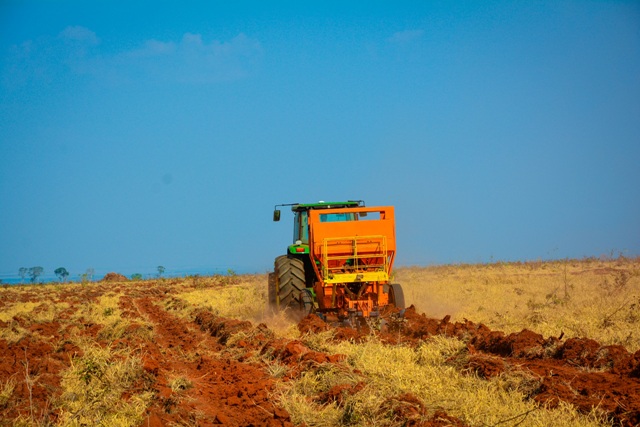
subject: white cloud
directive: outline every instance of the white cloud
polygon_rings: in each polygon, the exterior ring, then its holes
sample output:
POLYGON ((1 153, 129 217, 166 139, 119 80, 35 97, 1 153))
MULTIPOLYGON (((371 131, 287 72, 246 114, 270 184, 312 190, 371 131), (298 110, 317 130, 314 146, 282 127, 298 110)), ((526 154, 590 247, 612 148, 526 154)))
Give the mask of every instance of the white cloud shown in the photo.
POLYGON ((84 27, 80 26, 69 26, 62 31, 58 36, 64 40, 82 42, 91 45, 97 45, 100 41, 94 32, 84 27))
POLYGON ((403 44, 411 42, 422 37, 424 33, 424 31, 420 29, 416 30, 407 30, 394 33, 388 40, 393 43, 403 44))
POLYGON ((138 48, 114 53, 103 53, 100 48, 100 38, 92 31, 82 26, 69 26, 56 36, 27 41, 13 47, 11 58, 5 58, 1 72, 6 86, 15 87, 30 83, 50 83, 78 74, 89 76, 102 83, 147 82, 166 83, 177 82, 194 84, 209 83, 240 79, 247 76, 262 56, 262 48, 259 42, 241 33, 227 41, 213 40, 206 42, 200 34, 186 33, 177 41, 150 39, 142 42, 138 48))
POLYGON ((262 56, 262 49, 259 42, 248 37, 242 33, 230 40, 225 42, 214 40, 205 42, 200 34, 185 33, 179 42, 151 40, 145 42, 142 48, 120 54, 117 62, 119 70, 124 73, 130 72, 130 76, 136 76, 146 75, 163 82, 174 81, 186 83, 207 83, 238 79, 247 76, 255 62, 262 56))

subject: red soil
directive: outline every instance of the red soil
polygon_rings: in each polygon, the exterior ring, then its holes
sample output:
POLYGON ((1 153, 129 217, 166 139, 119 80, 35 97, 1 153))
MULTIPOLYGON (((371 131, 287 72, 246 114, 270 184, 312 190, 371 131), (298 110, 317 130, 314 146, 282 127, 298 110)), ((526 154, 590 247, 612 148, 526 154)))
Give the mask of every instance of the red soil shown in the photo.
POLYGON ((561 401, 569 402, 587 413, 595 406, 609 415, 617 425, 636 426, 640 424, 640 350, 633 354, 620 346, 602 346, 595 341, 587 338, 574 338, 563 341, 557 337, 545 338, 540 334, 527 330, 507 335, 499 331, 492 331, 485 326, 468 321, 451 323, 449 316, 441 320, 433 319, 418 314, 411 306, 405 313, 406 322, 399 327, 403 335, 410 339, 425 339, 436 334, 458 337, 468 343, 468 360, 465 368, 487 379, 507 371, 519 370, 529 373, 538 382, 538 386, 531 390, 531 397, 538 402, 554 406, 561 401))
MULTIPOLYGON (((288 413, 272 404, 269 394, 275 382, 261 367, 228 359, 219 359, 201 355, 198 348, 221 349, 225 340, 216 340, 190 323, 173 316, 153 303, 148 297, 133 302, 137 309, 155 325, 154 342, 149 344, 144 350, 143 364, 145 370, 155 377, 154 386, 158 397, 149 410, 149 425, 154 426, 168 425, 192 418, 194 414, 198 414, 197 423, 202 426, 221 424, 233 426, 248 425, 283 426, 291 425, 288 413), (176 375, 187 379, 193 386, 182 393, 180 402, 176 401, 169 383, 176 375)), ((229 328, 221 330, 226 333, 239 332, 243 327, 250 328, 251 323, 235 321, 229 321, 229 328)))
MULTIPOLYGON (((621 346, 602 346, 596 341, 586 338, 573 338, 565 341, 554 337, 548 338, 529 330, 508 334, 498 331, 493 331, 483 324, 476 324, 467 320, 463 322, 450 322, 450 315, 440 319, 427 318, 424 314, 418 314, 413 306, 404 311, 400 321, 397 313, 387 313, 387 325, 380 334, 381 339, 391 344, 400 343, 416 345, 434 335, 444 335, 458 338, 467 343, 467 352, 457 360, 451 360, 452 364, 463 363, 463 369, 488 379, 506 372, 520 371, 532 376, 532 385, 529 397, 552 407, 563 401, 573 404, 582 411, 589 412, 594 406, 605 412, 619 425, 632 427, 640 424, 640 350, 633 354, 621 346)), ((330 327, 315 315, 311 315, 299 322, 299 329, 304 333, 315 333, 326 330, 330 327)), ((335 339, 362 340, 369 334, 369 330, 358 331, 344 328, 336 328, 335 339)))
POLYGON ((124 282, 129 281, 127 277, 121 274, 113 272, 110 272, 105 275, 102 280, 104 281, 111 282, 124 282))
MULTIPOLYGON (((289 414, 277 405, 271 394, 277 381, 286 381, 322 364, 340 364, 345 356, 314 351, 300 341, 279 338, 265 325, 218 317, 206 310, 196 312, 194 322, 171 314, 173 308, 184 308, 185 303, 173 297, 171 284, 159 284, 118 288, 127 294, 119 300, 122 317, 131 321, 129 333, 119 340, 109 342, 101 337, 102 326, 80 319, 73 319, 74 310, 82 304, 91 303, 104 292, 115 290, 109 285, 93 285, 58 294, 52 302, 64 301, 72 305, 51 322, 35 322, 20 315, 0 324, 3 330, 26 330, 25 337, 12 344, 0 338, 0 387, 11 381, 15 383, 15 389, 7 401, 0 400, 0 425, 9 425, 20 416, 43 423, 55 423, 58 415, 52 403, 60 396, 61 372, 70 367, 73 358, 82 355, 71 339, 77 333, 90 337, 102 345, 122 346, 131 349, 141 358, 145 374, 137 387, 155 393, 142 426, 166 426, 179 424, 240 426, 245 425, 292 426, 289 414), (266 357, 287 366, 288 370, 284 378, 276 379, 269 375, 260 360, 266 357), (149 324, 153 330, 153 340, 135 332, 149 324)), ((402 313, 394 312, 385 313, 380 339, 389 344, 417 345, 435 335, 458 337, 467 343, 467 350, 449 362, 464 371, 485 378, 516 372, 524 372, 531 377, 530 399, 553 406, 564 400, 587 412, 595 406, 606 412, 617 425, 632 426, 640 424, 640 351, 632 354, 621 346, 605 346, 586 338, 546 338, 530 330, 507 334, 470 321, 451 322, 449 317, 431 320, 411 307, 402 313)), ((406 426, 465 426, 463 422, 443 412, 430 413, 416 396, 405 394, 390 397, 380 405, 406 426)), ((332 328, 317 316, 311 315, 299 321, 298 328, 304 333, 315 333, 335 329, 334 340, 363 340, 372 332, 367 329, 332 328)), ((346 397, 363 389, 364 383, 338 385, 314 398, 315 403, 341 405, 346 397)), ((35 291, 6 294, 20 301, 41 301, 44 297, 35 291)))

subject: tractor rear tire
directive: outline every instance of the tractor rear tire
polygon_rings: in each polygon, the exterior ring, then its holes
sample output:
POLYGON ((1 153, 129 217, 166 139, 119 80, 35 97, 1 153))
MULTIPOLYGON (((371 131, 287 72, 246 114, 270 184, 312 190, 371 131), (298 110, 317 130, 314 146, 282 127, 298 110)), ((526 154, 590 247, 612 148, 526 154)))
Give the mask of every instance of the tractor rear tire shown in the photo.
POLYGON ((277 307, 282 310, 290 307, 296 309, 300 307, 303 302, 301 300, 301 292, 306 289, 304 264, 302 260, 297 258, 291 258, 286 255, 276 257, 275 264, 275 274, 276 284, 275 288, 277 292, 277 307))
POLYGON ((402 288, 400 284, 391 284, 389 287, 389 300, 391 304, 400 309, 405 309, 405 301, 404 294, 402 288))

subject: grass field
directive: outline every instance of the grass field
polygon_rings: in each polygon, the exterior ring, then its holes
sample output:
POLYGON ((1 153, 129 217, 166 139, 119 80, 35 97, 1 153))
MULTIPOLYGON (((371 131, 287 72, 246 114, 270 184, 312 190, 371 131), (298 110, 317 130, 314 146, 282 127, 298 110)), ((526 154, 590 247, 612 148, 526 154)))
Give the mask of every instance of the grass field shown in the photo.
POLYGON ((395 280, 403 285, 408 304, 413 304, 430 317, 452 316, 455 320, 468 319, 505 332, 513 332, 527 328, 548 336, 559 336, 563 331, 566 337, 588 337, 605 344, 620 344, 632 351, 640 349, 640 259, 619 258, 614 260, 603 261, 594 259, 540 262, 434 266, 425 268, 415 267, 397 269, 395 280))
POLYGON ((407 305, 415 305, 419 322, 451 316, 451 324, 468 320, 508 334, 528 329, 546 338, 533 356, 507 357, 473 350, 465 336, 443 333, 409 339, 412 318, 390 335, 367 332, 345 340, 335 328, 303 334, 287 313, 272 313, 266 305, 266 274, 135 281, 0 287, 0 425, 51 426, 102 425, 106 426, 271 425, 331 426, 336 425, 467 425, 576 426, 631 425, 640 419, 636 393, 610 399, 605 391, 575 388, 576 395, 600 399, 601 404, 575 400, 562 389, 565 374, 577 388, 578 381, 623 380, 623 390, 640 393, 640 367, 631 364, 624 373, 615 365, 579 365, 543 356, 574 338, 591 338, 599 355, 604 350, 625 355, 627 363, 640 363, 640 259, 610 259, 397 268, 393 281, 403 284, 407 305), (499 374, 483 375, 468 367, 481 362, 501 365, 499 374), (554 373, 541 370, 541 363, 553 363, 554 373))

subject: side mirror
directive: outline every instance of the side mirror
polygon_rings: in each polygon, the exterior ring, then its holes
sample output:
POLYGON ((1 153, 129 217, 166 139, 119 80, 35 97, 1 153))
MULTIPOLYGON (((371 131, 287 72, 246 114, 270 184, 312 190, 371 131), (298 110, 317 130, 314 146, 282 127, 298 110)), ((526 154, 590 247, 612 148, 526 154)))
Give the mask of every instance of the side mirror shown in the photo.
POLYGON ((280 220, 280 217, 281 211, 276 209, 273 214, 273 221, 277 221, 276 222, 280 220))

